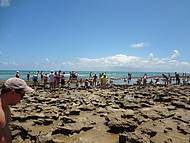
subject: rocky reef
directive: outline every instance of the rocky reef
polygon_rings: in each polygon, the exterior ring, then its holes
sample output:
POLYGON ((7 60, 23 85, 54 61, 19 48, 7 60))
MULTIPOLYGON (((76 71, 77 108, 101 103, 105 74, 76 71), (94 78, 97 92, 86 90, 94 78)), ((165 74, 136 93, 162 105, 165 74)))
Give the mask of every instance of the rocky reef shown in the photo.
POLYGON ((20 104, 11 107, 12 119, 10 126, 12 131, 13 143, 23 142, 24 143, 104 143, 190 143, 190 85, 153 86, 138 86, 134 85, 128 87, 116 85, 107 89, 70 89, 64 88, 60 89, 56 89, 52 91, 38 87, 35 94, 26 95, 20 104))

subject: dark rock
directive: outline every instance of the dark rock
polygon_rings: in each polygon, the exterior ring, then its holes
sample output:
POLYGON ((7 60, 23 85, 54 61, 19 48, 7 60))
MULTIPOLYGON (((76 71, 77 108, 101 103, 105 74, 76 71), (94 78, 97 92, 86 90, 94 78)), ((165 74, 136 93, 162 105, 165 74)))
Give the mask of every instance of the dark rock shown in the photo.
POLYGON ((131 121, 124 121, 126 122, 119 120, 111 120, 113 121, 109 121, 105 124, 110 128, 109 132, 116 133, 122 133, 126 131, 127 132, 133 132, 137 126, 137 124, 135 122, 131 121))
POLYGON ((42 125, 46 126, 52 124, 53 122, 53 120, 51 119, 39 119, 41 120, 36 120, 32 121, 34 122, 34 125, 42 125))
POLYGON ((157 132, 151 129, 147 128, 143 129, 141 129, 141 132, 150 136, 151 137, 155 136, 157 133, 157 132))
POLYGON ((22 126, 18 124, 11 124, 10 127, 12 131, 15 131, 14 134, 13 138, 14 138, 19 135, 19 137, 20 135, 23 140, 28 139, 30 139, 32 142, 32 140, 36 142, 37 142, 38 138, 37 140, 37 136, 34 136, 29 133, 31 131, 29 129, 22 126), (17 133, 15 130, 18 130, 17 133))
POLYGON ((75 110, 71 110, 69 113, 69 115, 80 115, 80 110, 74 109, 75 110))
POLYGON ((178 108, 185 108, 186 104, 180 101, 172 101, 171 104, 172 105, 177 107, 178 108))
POLYGON ((155 95, 153 98, 154 101, 156 102, 160 102, 161 100, 161 96, 159 95, 155 95))
POLYGON ((60 120, 64 121, 62 122, 65 123, 75 123, 77 122, 72 119, 68 117, 64 116, 63 116, 59 118, 61 119, 60 120))
POLYGON ((20 122, 25 122, 27 120, 32 120, 30 119, 36 120, 40 118, 45 118, 47 117, 43 114, 37 114, 35 115, 28 115, 16 116, 12 116, 12 120, 14 121, 18 120, 20 122))
POLYGON ((139 104, 142 106, 140 107, 151 107, 151 105, 144 103, 139 104))
POLYGON ((126 134, 119 134, 119 143, 127 143, 127 138, 126 134))

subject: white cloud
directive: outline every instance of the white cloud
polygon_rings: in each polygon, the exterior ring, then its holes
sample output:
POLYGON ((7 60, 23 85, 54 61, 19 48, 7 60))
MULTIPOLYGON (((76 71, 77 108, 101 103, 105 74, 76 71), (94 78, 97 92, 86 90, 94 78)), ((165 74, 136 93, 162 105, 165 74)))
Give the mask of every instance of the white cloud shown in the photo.
MULTIPOLYGON (((101 71, 104 70, 111 71, 109 70, 116 71, 173 71, 182 71, 180 72, 190 71, 190 61, 184 61, 186 60, 181 61, 177 58, 180 54, 179 50, 174 50, 172 54, 167 56, 168 57, 157 57, 154 53, 150 53, 145 57, 134 56, 132 55, 118 54, 110 56, 103 57, 97 58, 90 58, 86 57, 74 59, 70 61, 51 61, 47 58, 46 57, 44 61, 32 62, 34 63, 29 66, 35 69, 54 69, 75 70, 97 70, 101 71)), ((0 67, 5 68, 24 67, 27 65, 20 65, 15 62, 5 61, 1 60, 0 63, 0 67)))
POLYGON ((6 7, 10 6, 10 0, 0 0, 0 6, 2 7, 6 7))
POLYGON ((181 62, 182 65, 189 66, 190 64, 190 62, 184 61, 181 62))
POLYGON ((71 61, 62 63, 65 67, 69 66, 73 68, 73 67, 77 70, 123 70, 128 71, 132 70, 137 71, 177 71, 181 70, 182 71, 186 71, 190 70, 190 62, 188 61, 179 61, 176 59, 180 54, 179 50, 174 50, 174 52, 171 56, 164 58, 166 57, 157 57, 152 53, 149 54, 147 58, 144 58, 136 56, 132 56, 121 54, 99 58, 93 58, 95 59, 89 58, 79 58, 75 60, 77 61, 71 61))
POLYGON ((172 51, 175 52, 171 55, 171 59, 176 59, 180 54, 181 53, 177 50, 172 51))
POLYGON ((143 48, 147 45, 143 42, 139 42, 141 43, 137 43, 131 44, 132 49, 133 48, 143 48))
POLYGON ((121 54, 117 54, 119 55, 105 57, 103 58, 96 59, 84 58, 80 58, 78 59, 78 63, 80 66, 84 66, 89 65, 87 66, 102 67, 107 67, 122 66, 129 64, 136 63, 134 62, 140 61, 141 58, 133 56, 129 56, 121 54))

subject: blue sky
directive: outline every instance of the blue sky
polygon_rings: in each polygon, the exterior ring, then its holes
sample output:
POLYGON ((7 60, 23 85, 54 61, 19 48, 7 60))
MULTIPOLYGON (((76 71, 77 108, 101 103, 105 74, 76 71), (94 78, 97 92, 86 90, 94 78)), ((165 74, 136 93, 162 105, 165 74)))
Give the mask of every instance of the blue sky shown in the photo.
POLYGON ((132 71, 190 71, 190 43, 189 45, 190 37, 190 1, 188 0, 107 0, 0 0, 0 69, 41 70, 57 69, 66 70, 97 70, 132 71))

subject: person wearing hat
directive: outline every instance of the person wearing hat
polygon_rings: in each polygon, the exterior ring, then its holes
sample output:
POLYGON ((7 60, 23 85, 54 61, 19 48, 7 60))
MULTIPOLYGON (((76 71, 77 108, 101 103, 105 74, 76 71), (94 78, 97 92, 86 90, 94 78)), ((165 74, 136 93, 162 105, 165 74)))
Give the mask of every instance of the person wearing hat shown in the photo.
POLYGON ((9 107, 10 105, 14 105, 20 103, 21 100, 25 94, 26 93, 30 93, 34 91, 32 88, 27 85, 25 81, 19 78, 14 77, 9 79, 3 84, 3 85, 1 89, 0 98, 0 143, 11 143, 11 132, 8 126, 8 124, 10 120, 10 112, 9 107))
POLYGON ((20 76, 19 71, 17 71, 15 76, 16 78, 20 78, 20 76))

